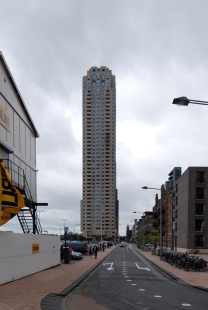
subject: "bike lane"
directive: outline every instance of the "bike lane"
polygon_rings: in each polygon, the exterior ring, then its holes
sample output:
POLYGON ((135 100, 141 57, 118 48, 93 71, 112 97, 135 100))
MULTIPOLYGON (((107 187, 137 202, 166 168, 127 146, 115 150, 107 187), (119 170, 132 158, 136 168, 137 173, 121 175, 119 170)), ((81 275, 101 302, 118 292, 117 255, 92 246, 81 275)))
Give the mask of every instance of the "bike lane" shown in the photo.
POLYGON ((89 277, 82 286, 77 289, 67 302, 68 309, 73 309, 73 297, 77 300, 86 294, 89 296, 85 300, 87 307, 89 301, 96 303, 93 309, 100 309, 95 306, 107 309, 122 310, 137 309, 160 309, 168 310, 183 309, 188 306, 197 309, 203 310, 207 309, 206 296, 205 292, 194 289, 176 282, 171 278, 165 275, 146 260, 130 246, 121 249, 117 248, 89 277))

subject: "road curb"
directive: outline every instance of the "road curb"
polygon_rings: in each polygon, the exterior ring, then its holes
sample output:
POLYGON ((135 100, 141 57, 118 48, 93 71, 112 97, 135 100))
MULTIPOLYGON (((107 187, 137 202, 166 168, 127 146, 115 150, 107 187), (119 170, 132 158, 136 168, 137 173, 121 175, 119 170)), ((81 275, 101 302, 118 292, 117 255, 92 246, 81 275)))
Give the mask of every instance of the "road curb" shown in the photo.
POLYGON ((105 256, 76 280, 63 290, 59 293, 55 294, 56 293, 51 293, 46 296, 42 299, 40 304, 41 310, 68 310, 67 307, 67 295, 68 295, 91 273, 113 252, 116 248, 116 247, 112 249, 112 251, 105 256))
POLYGON ((64 290, 60 293, 65 292, 67 292, 64 297, 64 298, 61 303, 61 306, 60 310, 68 310, 67 306, 68 296, 66 295, 68 295, 86 278, 105 260, 116 248, 116 246, 113 250, 104 257, 97 263, 93 266, 80 277, 74 282, 70 285, 64 290))
POLYGON ((177 277, 173 274, 165 269, 164 269, 152 261, 150 260, 140 252, 139 252, 142 256, 144 258, 150 263, 156 267, 169 276, 174 280, 178 281, 179 280, 181 279, 177 277))
POLYGON ((178 277, 177 277, 173 274, 165 269, 161 267, 149 259, 145 256, 135 247, 134 248, 138 253, 142 255, 142 257, 146 259, 146 260, 157 268, 159 269, 170 277, 174 280, 180 283, 180 284, 187 285, 196 289, 197 289, 201 290, 206 291, 208 292, 208 289, 204 287, 191 285, 188 283, 184 281, 178 277))

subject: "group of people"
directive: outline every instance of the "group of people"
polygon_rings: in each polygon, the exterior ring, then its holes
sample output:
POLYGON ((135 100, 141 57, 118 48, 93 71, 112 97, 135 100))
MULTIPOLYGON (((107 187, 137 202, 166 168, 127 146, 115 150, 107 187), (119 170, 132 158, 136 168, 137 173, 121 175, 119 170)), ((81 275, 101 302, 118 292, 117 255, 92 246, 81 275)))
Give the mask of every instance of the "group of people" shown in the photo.
POLYGON ((89 251, 90 259, 93 254, 94 254, 96 260, 97 256, 97 252, 101 249, 100 248, 99 246, 95 244, 95 245, 89 247, 89 251))
MULTIPOLYGON (((94 254, 96 260, 98 251, 105 251, 105 243, 103 242, 104 243, 96 244, 95 244, 89 247, 89 251, 90 259, 93 254, 94 254)), ((111 246, 114 244, 110 242, 107 242, 107 248, 110 248, 111 250, 111 246)), ((117 244, 115 243, 114 243, 115 245, 117 244)))

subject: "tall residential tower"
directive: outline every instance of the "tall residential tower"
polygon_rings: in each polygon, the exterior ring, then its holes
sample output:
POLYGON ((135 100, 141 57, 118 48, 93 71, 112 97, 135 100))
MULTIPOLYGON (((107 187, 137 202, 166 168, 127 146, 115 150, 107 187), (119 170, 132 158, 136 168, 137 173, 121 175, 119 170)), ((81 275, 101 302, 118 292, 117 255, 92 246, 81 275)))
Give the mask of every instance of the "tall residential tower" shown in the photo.
POLYGON ((116 185, 116 88, 115 77, 109 69, 103 66, 102 68, 92 67, 83 78, 83 149, 83 193, 81 203, 81 229, 83 236, 94 240, 102 240, 118 236, 118 214, 119 210, 116 185))

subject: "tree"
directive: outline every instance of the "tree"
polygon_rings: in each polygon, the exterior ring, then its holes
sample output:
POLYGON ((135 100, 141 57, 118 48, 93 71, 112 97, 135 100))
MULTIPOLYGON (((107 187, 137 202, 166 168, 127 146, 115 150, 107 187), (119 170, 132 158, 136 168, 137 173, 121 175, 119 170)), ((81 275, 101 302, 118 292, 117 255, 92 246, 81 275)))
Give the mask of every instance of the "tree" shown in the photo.
POLYGON ((120 236, 120 241, 126 241, 126 237, 124 236, 120 236))
POLYGON ((153 242, 154 244, 155 249, 157 244, 160 240, 160 234, 159 230, 152 229, 149 233, 148 236, 149 241, 153 242))
POLYGON ((136 238, 136 239, 138 243, 138 244, 142 244, 143 242, 143 236, 142 235, 138 235, 136 238))

